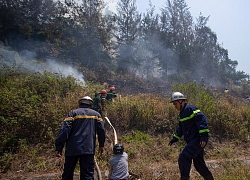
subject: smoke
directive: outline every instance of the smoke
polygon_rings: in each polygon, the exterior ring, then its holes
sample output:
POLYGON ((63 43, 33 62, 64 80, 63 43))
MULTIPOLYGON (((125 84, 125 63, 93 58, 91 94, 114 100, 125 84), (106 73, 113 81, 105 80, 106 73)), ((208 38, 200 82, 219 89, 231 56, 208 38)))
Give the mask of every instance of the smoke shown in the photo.
POLYGON ((51 59, 47 59, 46 61, 48 66, 48 69, 45 69, 51 72, 59 73, 64 75, 65 77, 72 76, 76 79, 77 82, 85 86, 86 85, 83 74, 74 68, 72 66, 60 63, 55 61, 56 60, 51 59))
POLYGON ((162 43, 157 34, 147 37, 147 39, 140 38, 136 39, 133 43, 129 44, 124 44, 119 47, 121 60, 117 63, 119 65, 140 77, 147 79, 152 77, 157 78, 161 78, 167 75, 175 73, 177 69, 177 62, 178 56, 172 49, 168 48, 162 46, 162 43), (127 59, 131 59, 131 62, 123 61, 127 59))
POLYGON ((141 38, 136 39, 133 43, 122 44, 119 48, 120 52, 119 53, 120 58, 118 61, 118 66, 123 68, 136 75, 139 77, 146 79, 156 78, 159 79, 164 79, 168 76, 171 77, 167 80, 171 83, 176 81, 179 77, 178 82, 182 82, 187 83, 193 82, 200 83, 202 76, 206 87, 219 87, 224 85, 220 78, 211 73, 211 74, 206 73, 205 69, 208 68, 206 59, 202 59, 197 63, 195 65, 190 63, 191 68, 189 67, 184 67, 180 69, 181 67, 178 63, 180 57, 175 51, 169 48, 163 46, 162 40, 160 38, 157 34, 153 34, 145 38, 141 38), (172 78, 174 74, 178 78, 172 78), (178 71, 183 73, 178 73, 178 71))
POLYGON ((25 50, 19 53, 8 48, 2 47, 0 45, 0 65, 6 65, 10 67, 14 64, 19 67, 21 67, 33 73, 34 73, 38 72, 42 74, 45 72, 49 72, 62 75, 64 77, 73 76, 76 81, 80 85, 84 86, 86 85, 83 74, 77 70, 77 69, 72 66, 68 64, 65 64, 54 59, 48 58, 44 60, 46 61, 38 61, 36 58, 36 53, 31 51, 25 50))

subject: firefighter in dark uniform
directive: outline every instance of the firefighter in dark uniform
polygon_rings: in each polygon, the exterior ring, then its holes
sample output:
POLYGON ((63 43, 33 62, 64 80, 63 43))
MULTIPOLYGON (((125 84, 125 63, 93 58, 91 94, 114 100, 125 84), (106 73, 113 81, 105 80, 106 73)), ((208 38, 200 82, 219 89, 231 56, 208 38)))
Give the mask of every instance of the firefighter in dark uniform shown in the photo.
POLYGON ((106 104, 107 104, 106 100, 107 102, 106 98, 107 92, 104 88, 102 91, 101 89, 100 95, 101 93, 100 99, 101 97, 101 105, 102 107, 99 111, 102 117, 105 117, 106 115, 106 104))
POLYGON ((93 100, 93 109, 98 112, 100 113, 100 112, 102 108, 100 95, 102 94, 100 92, 96 92, 95 95, 94 99, 93 100))
POLYGON ((101 156, 104 150, 105 136, 104 122, 99 113, 92 109, 93 101, 89 96, 85 96, 78 101, 79 105, 79 108, 70 111, 68 115, 64 120, 57 137, 55 142, 56 152, 56 157, 61 157, 64 146, 66 143, 65 155, 65 159, 64 168, 62 176, 62 180, 73 180, 74 170, 78 160, 80 164, 80 180, 94 180, 94 159, 96 144, 96 136, 98 136, 99 148, 99 152, 101 156))
POLYGON ((116 96, 115 87, 114 86, 110 86, 109 89, 108 93, 107 94, 106 98, 108 101, 109 102, 113 101, 113 98, 116 98, 117 94, 116 96))
POLYGON ((172 140, 169 142, 169 146, 176 142, 183 136, 187 144, 179 156, 178 161, 181 176, 180 180, 189 180, 190 171, 192 162, 193 160, 194 166, 201 176, 206 180, 214 180, 213 176, 206 165, 204 159, 204 149, 208 142, 209 137, 208 133, 209 133, 206 117, 197 107, 190 105, 186 103, 186 99, 182 93, 178 92, 173 92, 171 98, 171 102, 179 112, 180 110, 179 119, 179 125, 176 131, 173 136, 172 140))

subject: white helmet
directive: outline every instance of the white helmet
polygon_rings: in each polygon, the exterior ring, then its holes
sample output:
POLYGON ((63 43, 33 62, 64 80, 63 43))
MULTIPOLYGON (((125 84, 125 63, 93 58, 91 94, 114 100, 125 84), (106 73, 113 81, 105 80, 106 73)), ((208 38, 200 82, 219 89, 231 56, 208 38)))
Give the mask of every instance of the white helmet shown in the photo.
POLYGON ((186 99, 182 93, 178 92, 173 92, 171 97, 171 101, 169 102, 172 102, 178 100, 186 100, 186 99))
POLYGON ((78 101, 79 105, 82 104, 93 105, 93 101, 89 96, 85 96, 83 97, 78 101))

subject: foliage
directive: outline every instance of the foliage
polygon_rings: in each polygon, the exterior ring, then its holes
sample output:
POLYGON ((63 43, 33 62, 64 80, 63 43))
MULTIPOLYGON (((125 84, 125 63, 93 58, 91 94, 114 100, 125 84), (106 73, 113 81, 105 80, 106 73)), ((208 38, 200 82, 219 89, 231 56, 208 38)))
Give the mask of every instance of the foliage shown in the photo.
MULTIPOLYGON (((0 168, 3 172, 7 172, 11 169, 17 171, 22 168, 28 171, 53 170, 61 163, 51 158, 51 152, 54 148, 54 141, 62 120, 70 110, 77 107, 77 100, 84 95, 94 96, 94 92, 107 88, 104 82, 114 79, 121 82, 120 88, 133 91, 134 95, 125 92, 107 106, 107 115, 116 129, 130 156, 131 170, 138 173, 144 179, 167 179, 164 174, 169 174, 169 178, 178 179, 177 171, 170 173, 169 162, 173 163, 180 150, 184 146, 183 141, 179 142, 179 148, 172 149, 166 145, 178 123, 178 113, 168 101, 170 84, 173 91, 182 91, 188 98, 189 103, 196 105, 207 116, 212 140, 222 142, 229 141, 241 145, 249 143, 250 131, 250 117, 249 104, 238 97, 249 97, 249 77, 245 73, 236 71, 237 61, 229 59, 227 50, 218 43, 216 33, 206 25, 210 17, 199 16, 195 24, 184 0, 169 0, 161 10, 161 14, 154 14, 154 9, 152 5, 146 14, 142 15, 138 13, 134 0, 120 0, 117 13, 103 14, 104 2, 100 0, 96 4, 85 1, 78 5, 73 0, 69 3, 65 2, 48 0, 2 0, 0 4, 0 63, 2 67, 0 73, 0 168), (78 85, 73 76, 64 77, 60 74, 55 74, 50 72, 38 73, 31 73, 28 65, 30 61, 44 62, 52 58, 61 62, 77 66, 87 79, 86 86, 78 85), (139 77, 146 79, 157 93, 139 94, 142 90, 146 89, 144 82, 139 77), (210 83, 230 87, 230 93, 226 94, 217 89, 210 88, 210 83), (206 77, 206 85, 189 83, 201 76, 206 77), (160 94, 158 89, 163 83, 165 87, 160 94), (120 74, 120 72, 133 72, 134 74, 120 74), (47 162, 49 157, 54 162, 47 162), (130 87, 135 84, 139 88, 130 87)), ((215 174, 221 179, 249 179, 249 171, 241 164, 237 162, 238 168, 226 162, 222 167, 226 170, 215 174)), ((208 155, 219 158, 237 157, 241 151, 230 151, 238 148, 217 150, 212 147, 208 147, 208 155)), ((106 160, 103 167, 107 167, 106 160)))
POLYGON ((14 68, 10 69, 6 68, 1 70, 1 77, 0 81, 1 85, 0 98, 1 102, 1 111, 0 115, 1 123, 1 139, 3 139, 0 144, 1 148, 1 153, 6 152, 16 152, 19 142, 26 140, 28 144, 34 144, 46 141, 53 142, 54 135, 54 129, 58 129, 58 120, 60 120, 71 107, 71 103, 67 104, 66 101, 71 99, 71 96, 79 91, 79 86, 74 81, 72 77, 63 78, 59 75, 47 73, 43 74, 35 74, 23 73, 14 68))
POLYGON ((216 35, 206 24, 210 18, 200 15, 195 24, 189 11, 188 6, 184 0, 170 0, 166 2, 166 6, 162 8, 160 15, 154 13, 154 6, 150 3, 150 9, 143 15, 138 12, 134 0, 119 0, 117 6, 117 13, 110 12, 103 15, 105 4, 103 0, 98 0, 96 4, 88 1, 82 1, 79 5, 74 1, 67 2, 48 0, 30 0, 26 1, 16 0, 11 1, 7 0, 2 0, 0 6, 0 43, 13 49, 18 52, 29 51, 34 53, 35 59, 44 60, 50 58, 55 58, 64 63, 79 65, 99 73, 100 69, 104 67, 102 74, 113 72, 119 73, 132 72, 146 79, 154 77, 171 79, 176 76, 178 82, 186 83, 186 79, 192 79, 198 76, 206 76, 209 82, 224 83, 231 82, 241 84, 247 76, 244 72, 240 72, 236 71, 237 61, 229 59, 227 50, 222 47, 218 44, 216 35), (188 71, 187 78, 183 80, 182 73, 188 71))
MULTIPOLYGON (((1 107, 0 116, 1 131, 0 154, 0 168, 4 171, 18 167, 17 163, 22 159, 22 168, 32 172, 39 170, 47 172, 50 167, 52 162, 48 162, 48 157, 41 156, 41 154, 51 154, 54 148, 54 140, 60 127, 62 120, 70 110, 77 107, 77 101, 81 96, 88 95, 93 97, 95 91, 105 88, 105 86, 91 82, 86 82, 86 87, 77 84, 73 77, 63 77, 58 74, 54 74, 46 72, 44 74, 36 73, 32 74, 22 69, 14 67, 10 68, 4 67, 0 70, 1 75, 0 82, 1 87, 0 92, 1 107)), ((184 144, 183 140, 177 143, 180 148, 170 148, 167 144, 178 124, 177 112, 167 98, 156 94, 147 94, 127 95, 122 97, 118 94, 117 98, 112 102, 107 105, 107 115, 117 131, 119 140, 125 146, 130 158, 130 169, 134 172, 138 173, 141 177, 150 177, 155 178, 164 176, 163 169, 168 165, 163 161, 173 163, 184 144)), ((249 105, 239 101, 234 97, 229 94, 217 94, 206 88, 191 83, 189 84, 176 84, 172 86, 174 91, 180 90, 186 94, 190 103, 198 104, 200 109, 207 115, 209 122, 209 128, 211 132, 211 139, 216 141, 217 139, 222 143, 229 140, 233 141, 237 144, 248 143, 249 139, 250 117, 249 105)), ((216 158, 227 158, 232 156, 235 147, 214 150, 213 147, 208 147, 208 157, 212 156, 216 158)), ((98 160, 102 169, 107 169, 107 162, 103 160, 98 160)), ((56 161, 53 170, 62 163, 56 161)), ((169 177, 178 178, 177 172, 169 177)), ((107 133, 112 134, 111 130, 107 128, 107 133)), ((244 176, 248 176, 246 172, 242 169, 244 176)), ((107 153, 106 158, 111 157, 111 154, 107 153)), ((242 155, 238 151, 237 155, 242 155)))

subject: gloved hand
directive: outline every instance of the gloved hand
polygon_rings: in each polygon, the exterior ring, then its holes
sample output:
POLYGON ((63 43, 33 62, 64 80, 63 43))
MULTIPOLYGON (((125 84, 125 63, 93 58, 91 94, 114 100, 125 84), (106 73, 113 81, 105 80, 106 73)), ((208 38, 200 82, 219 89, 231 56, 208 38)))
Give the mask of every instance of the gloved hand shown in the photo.
POLYGON ((208 137, 204 136, 200 138, 200 144, 203 149, 207 144, 208 140, 208 137))
POLYGON ((61 157, 62 156, 62 152, 60 151, 55 151, 56 158, 57 157, 61 157))
POLYGON ((203 141, 207 143, 208 141, 208 136, 201 136, 200 139, 200 141, 203 141))
POLYGON ((178 139, 174 138, 171 140, 170 141, 168 144, 170 146, 174 143, 178 141, 178 139))

